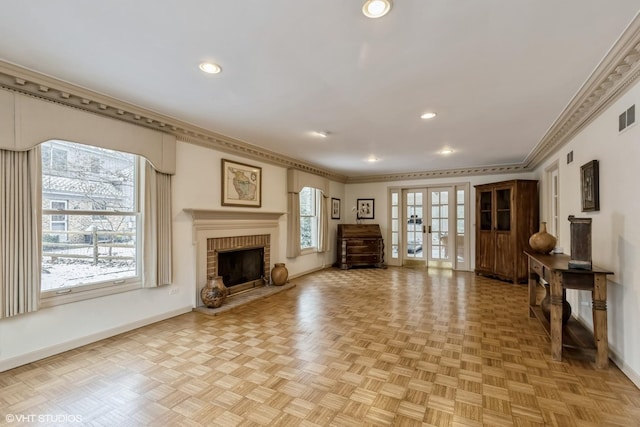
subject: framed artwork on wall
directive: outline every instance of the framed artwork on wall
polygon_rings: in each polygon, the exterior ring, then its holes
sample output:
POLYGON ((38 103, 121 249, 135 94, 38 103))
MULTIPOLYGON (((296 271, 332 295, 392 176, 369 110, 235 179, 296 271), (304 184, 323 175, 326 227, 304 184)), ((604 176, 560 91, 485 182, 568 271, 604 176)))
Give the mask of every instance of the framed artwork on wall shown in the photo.
POLYGON ((262 169, 259 167, 222 159, 222 192, 222 205, 227 206, 250 207, 261 207, 262 169))
POLYGON ((374 219, 374 199, 357 199, 357 219, 374 219))
POLYGON ((340 199, 336 198, 332 198, 331 201, 331 219, 335 219, 339 220, 340 218, 340 199))
POLYGON ((581 183, 582 205, 582 212, 593 211, 600 211, 599 200, 599 165, 597 160, 592 160, 581 167, 581 183))

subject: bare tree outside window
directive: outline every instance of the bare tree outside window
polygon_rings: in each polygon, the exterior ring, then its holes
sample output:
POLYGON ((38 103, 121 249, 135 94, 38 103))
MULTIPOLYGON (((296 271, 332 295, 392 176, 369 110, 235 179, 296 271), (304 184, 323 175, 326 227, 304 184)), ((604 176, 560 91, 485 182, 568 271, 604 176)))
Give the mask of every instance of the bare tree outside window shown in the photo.
POLYGON ((138 209, 136 201, 137 193, 137 155, 62 141, 53 140, 42 144, 43 249, 42 291, 109 281, 117 281, 137 275, 137 229, 138 209), (66 218, 67 229, 63 234, 57 229, 62 217, 66 218), (66 206, 51 203, 64 198, 66 206), (64 234, 65 238, 55 237, 64 234))

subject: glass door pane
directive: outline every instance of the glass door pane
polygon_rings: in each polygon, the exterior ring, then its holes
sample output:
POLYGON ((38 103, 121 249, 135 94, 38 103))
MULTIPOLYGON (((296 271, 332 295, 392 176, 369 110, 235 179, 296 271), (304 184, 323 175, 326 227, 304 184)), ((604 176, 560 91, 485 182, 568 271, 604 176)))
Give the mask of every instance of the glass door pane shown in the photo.
POLYGON ((452 259, 452 250, 455 246, 456 230, 449 226, 455 227, 455 220, 456 206, 454 202, 455 199, 452 188, 435 188, 428 190, 428 200, 429 204, 428 208, 430 213, 429 224, 430 232, 428 242, 429 265, 434 266, 450 268, 453 266, 452 259))
POLYGON ((409 259, 420 260, 425 260, 425 252, 423 247, 424 241, 424 206, 423 208, 425 189, 420 189, 416 190, 406 190, 406 207, 405 211, 406 215, 405 224, 406 222, 405 257, 409 259))

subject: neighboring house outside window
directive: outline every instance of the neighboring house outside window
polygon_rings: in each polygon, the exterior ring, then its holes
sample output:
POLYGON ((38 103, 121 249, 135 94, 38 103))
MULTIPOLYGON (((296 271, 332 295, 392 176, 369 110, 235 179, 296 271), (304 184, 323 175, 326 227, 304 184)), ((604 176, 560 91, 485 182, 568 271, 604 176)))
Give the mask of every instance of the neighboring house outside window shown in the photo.
POLYGON ((53 140, 42 144, 42 293, 59 293, 64 289, 103 286, 113 286, 139 280, 138 243, 140 239, 138 226, 140 214, 138 203, 139 174, 137 173, 138 157, 131 154, 57 140, 53 140))
POLYGON ((309 249, 313 249, 318 247, 319 218, 318 211, 319 206, 318 199, 320 191, 311 187, 303 187, 299 194, 300 198, 300 246, 302 250, 309 249))
MULTIPOLYGON (((65 215, 56 214, 49 217, 50 230, 55 231, 59 231, 66 232, 68 227, 67 220, 67 216, 65 215)), ((51 210, 64 211, 67 209, 68 201, 51 200, 50 205, 51 210)), ((52 234, 52 241, 56 241, 61 242, 67 241, 67 233, 61 233, 59 234, 52 234)))

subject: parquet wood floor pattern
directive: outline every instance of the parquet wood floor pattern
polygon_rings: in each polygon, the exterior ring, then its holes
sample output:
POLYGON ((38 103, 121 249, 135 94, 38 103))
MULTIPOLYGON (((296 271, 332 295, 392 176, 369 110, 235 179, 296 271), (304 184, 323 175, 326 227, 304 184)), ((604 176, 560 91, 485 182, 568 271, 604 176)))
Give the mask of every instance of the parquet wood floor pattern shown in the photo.
POLYGON ((640 391, 614 366, 598 371, 591 360, 567 358, 561 362, 551 361, 549 340, 537 321, 527 316, 527 287, 461 273, 433 270, 392 268, 347 270, 329 269, 294 280, 298 287, 216 316, 189 313, 0 374, 0 423, 6 423, 5 414, 69 414, 82 416, 82 425, 109 426, 167 425, 202 426, 484 426, 640 426, 640 391))

